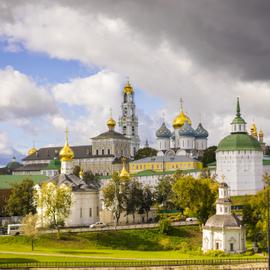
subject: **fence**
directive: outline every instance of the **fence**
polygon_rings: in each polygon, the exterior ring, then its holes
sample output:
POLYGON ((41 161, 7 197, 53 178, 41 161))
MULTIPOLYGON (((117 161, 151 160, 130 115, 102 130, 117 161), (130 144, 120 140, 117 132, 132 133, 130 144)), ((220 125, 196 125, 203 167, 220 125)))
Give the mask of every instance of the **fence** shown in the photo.
POLYGON ((198 260, 149 260, 127 261, 116 260, 106 261, 102 260, 98 261, 76 262, 33 262, 11 263, 0 263, 0 269, 16 269, 39 268, 69 268, 74 267, 78 268, 83 267, 100 267, 98 268, 107 267, 146 267, 179 266, 187 266, 206 265, 210 266, 219 265, 234 265, 256 263, 266 263, 268 259, 264 258, 252 258, 248 259, 220 259, 198 260))

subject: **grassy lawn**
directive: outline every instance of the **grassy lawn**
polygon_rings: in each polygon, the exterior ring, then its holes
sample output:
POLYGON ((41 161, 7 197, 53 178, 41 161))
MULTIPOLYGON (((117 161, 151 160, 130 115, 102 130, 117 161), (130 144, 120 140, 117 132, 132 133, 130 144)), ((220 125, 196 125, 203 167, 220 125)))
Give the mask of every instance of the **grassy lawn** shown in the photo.
MULTIPOLYGON (((125 230, 119 231, 98 232, 76 233, 63 233, 60 240, 56 240, 56 234, 40 235, 35 244, 35 250, 32 256, 30 240, 24 236, 6 236, 0 237, 0 251, 26 252, 30 254, 0 254, 0 264, 3 260, 16 261, 24 260, 47 261, 69 261, 108 260, 121 259, 125 260, 152 259, 211 259, 212 257, 201 254, 201 232, 199 226, 185 226, 181 227, 174 227, 168 235, 159 234, 158 229, 125 230), (39 253, 44 253, 51 254, 51 256, 46 256, 39 253)), ((255 256, 236 255, 232 255, 227 258, 238 257, 250 258, 255 256)))

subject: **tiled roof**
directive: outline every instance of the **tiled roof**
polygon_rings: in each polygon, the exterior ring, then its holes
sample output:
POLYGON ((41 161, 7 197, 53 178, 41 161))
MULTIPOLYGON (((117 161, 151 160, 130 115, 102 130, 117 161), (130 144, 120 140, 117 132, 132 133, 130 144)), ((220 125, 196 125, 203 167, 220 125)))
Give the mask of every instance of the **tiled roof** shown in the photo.
MULTIPOLYGON (((35 153, 24 158, 23 161, 40 160, 52 160, 55 158, 59 159, 59 153, 62 148, 63 147, 44 147, 46 148, 41 148, 35 153)), ((90 145, 84 145, 82 146, 71 146, 72 150, 74 151, 75 159, 82 159, 92 157, 92 146, 90 145)))
POLYGON ((70 175, 64 174, 59 174, 54 177, 49 179, 48 182, 56 182, 58 185, 65 184, 71 187, 73 191, 96 191, 98 190, 97 187, 91 186, 87 184, 84 180, 80 178, 75 175, 71 174, 70 175))
POLYGON ((40 171, 45 169, 49 166, 48 165, 47 163, 42 163, 38 164, 28 164, 15 169, 14 172, 29 171, 40 171))
POLYGON ((240 220, 237 216, 228 214, 226 215, 214 215, 210 217, 207 221, 205 225, 205 227, 215 227, 219 228, 228 227, 240 227, 242 224, 240 220))
POLYGON ((102 133, 97 136, 91 139, 97 140, 95 139, 115 139, 130 140, 130 139, 124 136, 124 135, 113 130, 109 130, 109 131, 102 133))
POLYGON ((130 164, 143 163, 163 162, 199 162, 198 160, 184 156, 179 156, 175 155, 177 156, 158 156, 148 157, 141 159, 130 162, 130 164))

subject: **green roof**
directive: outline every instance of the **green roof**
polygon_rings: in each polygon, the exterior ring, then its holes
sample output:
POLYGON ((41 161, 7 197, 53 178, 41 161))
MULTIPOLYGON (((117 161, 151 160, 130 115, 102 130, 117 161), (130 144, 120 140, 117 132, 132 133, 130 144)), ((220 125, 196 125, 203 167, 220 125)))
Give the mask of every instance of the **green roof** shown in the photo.
MULTIPOLYGON (((171 175, 177 172, 178 171, 157 171, 149 170, 145 170, 137 173, 131 175, 131 176, 136 177, 146 176, 159 175, 171 175)), ((200 172, 202 170, 198 169, 189 169, 187 170, 181 170, 181 172, 186 173, 200 172)), ((111 179, 111 176, 99 176, 99 179, 111 179)))
POLYGON ((30 179, 35 183, 33 184, 37 184, 48 179, 48 177, 44 175, 0 175, 0 189, 10 189, 12 186, 12 184, 20 183, 21 182, 25 179, 30 179))
POLYGON ((263 161, 263 165, 270 165, 270 159, 264 159, 263 161))
POLYGON ((246 124, 245 120, 240 116, 236 116, 233 120, 231 124, 246 124))
POLYGON ((54 159, 56 160, 51 160, 47 168, 45 169, 48 170, 59 170, 61 168, 61 164, 60 160, 54 159))
POLYGON ((233 133, 223 139, 221 141, 218 145, 217 151, 224 151, 233 150, 231 151, 238 150, 249 150, 262 151, 262 149, 260 143, 255 138, 250 135, 249 135, 246 133, 233 133))

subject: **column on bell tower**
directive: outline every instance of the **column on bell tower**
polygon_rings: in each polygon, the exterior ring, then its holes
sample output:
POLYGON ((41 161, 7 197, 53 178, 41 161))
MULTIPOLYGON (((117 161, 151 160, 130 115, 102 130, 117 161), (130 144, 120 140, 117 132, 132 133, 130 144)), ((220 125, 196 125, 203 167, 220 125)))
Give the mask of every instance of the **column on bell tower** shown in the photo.
POLYGON ((122 114, 119 119, 119 125, 121 133, 125 136, 131 139, 131 147, 130 151, 131 155, 133 157, 138 150, 140 146, 140 139, 138 133, 138 120, 135 109, 137 109, 136 108, 134 100, 134 90, 130 83, 128 81, 125 86, 122 93, 123 100, 121 106, 122 114))

